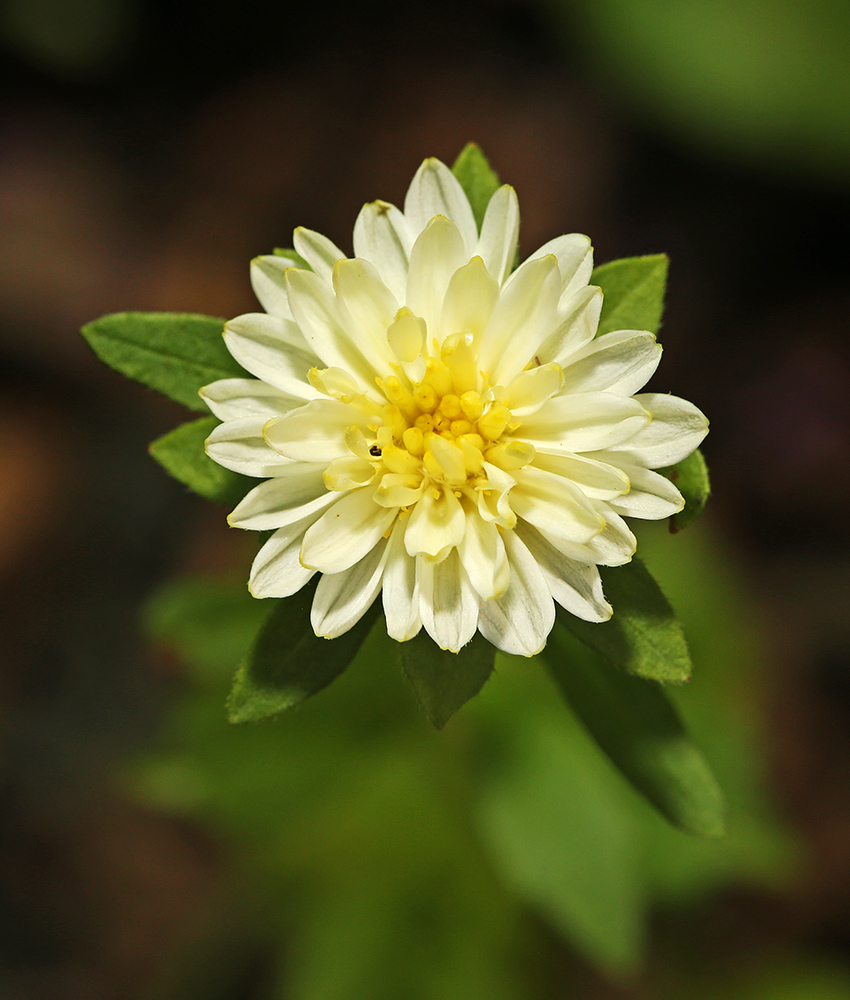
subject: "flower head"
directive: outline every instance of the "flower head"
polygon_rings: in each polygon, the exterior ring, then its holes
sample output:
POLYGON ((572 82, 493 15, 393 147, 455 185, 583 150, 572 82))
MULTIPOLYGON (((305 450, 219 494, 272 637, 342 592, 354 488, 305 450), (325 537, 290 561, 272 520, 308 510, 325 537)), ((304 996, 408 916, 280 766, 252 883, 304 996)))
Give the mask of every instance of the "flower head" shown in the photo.
POLYGON ((692 452, 707 432, 707 420, 692 404, 671 395, 638 394, 659 363, 661 348, 647 331, 620 331, 596 337, 603 293, 589 284, 593 252, 587 237, 574 234, 553 239, 512 272, 520 223, 517 197, 507 184, 494 193, 479 231, 466 195, 449 168, 432 158, 420 166, 407 193, 403 211, 381 200, 364 206, 355 224, 351 259, 319 233, 298 228, 293 243, 309 270, 282 256, 262 256, 252 263, 252 283, 265 312, 240 316, 226 324, 224 339, 232 355, 256 379, 226 379, 207 386, 201 394, 221 423, 207 440, 208 455, 225 467, 262 479, 229 516, 234 527, 274 532, 254 559, 249 586, 256 597, 287 597, 320 573, 310 616, 316 634, 332 638, 352 628, 381 593, 388 634, 402 642, 424 628, 439 646, 457 652, 478 630, 502 651, 530 655, 543 648, 554 621, 554 602, 587 621, 604 621, 613 613, 602 592, 598 567, 628 563, 637 545, 622 515, 655 519, 679 512, 684 500, 669 479, 651 470, 676 463, 692 452))

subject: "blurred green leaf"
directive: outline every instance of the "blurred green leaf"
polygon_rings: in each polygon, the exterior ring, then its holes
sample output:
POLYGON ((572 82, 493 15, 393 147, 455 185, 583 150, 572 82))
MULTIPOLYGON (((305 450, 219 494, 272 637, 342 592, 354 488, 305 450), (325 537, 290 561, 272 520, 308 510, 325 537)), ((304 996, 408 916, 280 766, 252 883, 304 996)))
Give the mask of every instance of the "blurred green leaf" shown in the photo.
POLYGON ((229 506, 234 506, 256 484, 251 479, 220 466, 207 456, 204 449, 204 441, 219 423, 216 417, 206 417, 179 426, 156 440, 149 445, 149 451, 159 464, 176 479, 204 498, 229 506))
POLYGON ((411 640, 398 644, 398 655, 405 673, 414 689, 418 700, 428 719, 437 729, 441 729, 455 712, 479 692, 492 672, 496 649, 478 633, 456 654, 439 648, 423 630, 411 640))
POLYGON ((293 249, 275 247, 273 251, 274 255, 286 258, 292 261, 293 265, 306 270, 312 270, 307 261, 293 249))
POLYGON ((597 336, 617 330, 646 330, 656 334, 660 326, 663 309, 669 260, 664 254, 619 259, 595 267, 589 283, 600 286, 604 294, 604 299, 597 336))
POLYGON ((598 623, 586 622, 557 607, 558 622, 588 646, 631 674, 665 683, 681 683, 689 680, 692 672, 692 663, 682 628, 671 605, 642 561, 634 557, 630 563, 619 567, 601 568, 605 594, 614 608, 613 617, 606 622, 598 623))
POLYGON ((100 360, 125 375, 196 411, 207 412, 206 404, 198 397, 198 390, 209 382, 246 374, 226 350, 222 336, 225 320, 193 314, 124 312, 105 316, 83 327, 81 333, 100 360))
POLYGON ((543 914, 594 963, 619 978, 637 970, 645 943, 645 910, 647 906, 641 868, 644 860, 638 835, 640 828, 624 799, 617 780, 600 754, 594 753, 578 723, 558 705, 555 712, 536 706, 513 725, 502 726, 494 733, 497 749, 489 754, 480 783, 478 819, 500 877, 521 897, 543 914))
POLYGON ((491 198, 500 185, 499 177, 492 168, 484 154, 477 144, 470 142, 461 151, 452 168, 469 200, 477 226, 480 230, 487 207, 491 198))
POLYGON ((702 512, 711 493, 708 469, 701 451, 697 449, 689 456, 674 466, 658 470, 675 484, 682 494, 686 504, 683 510, 671 517, 671 530, 678 531, 690 525, 702 512))
POLYGON ((558 686, 600 747, 633 785, 673 824, 690 833, 711 838, 724 833, 724 807, 720 790, 702 754, 692 742, 676 711, 661 688, 641 678, 627 675, 600 658, 571 655, 570 643, 562 628, 556 625, 543 656, 558 686))
POLYGON ((291 708, 330 684, 351 663, 364 641, 380 609, 380 603, 376 602, 356 625, 340 636, 332 640, 316 637, 310 623, 310 609, 315 587, 308 585, 291 597, 279 600, 263 624, 237 673, 228 701, 228 714, 231 722, 239 723, 263 719, 291 708))

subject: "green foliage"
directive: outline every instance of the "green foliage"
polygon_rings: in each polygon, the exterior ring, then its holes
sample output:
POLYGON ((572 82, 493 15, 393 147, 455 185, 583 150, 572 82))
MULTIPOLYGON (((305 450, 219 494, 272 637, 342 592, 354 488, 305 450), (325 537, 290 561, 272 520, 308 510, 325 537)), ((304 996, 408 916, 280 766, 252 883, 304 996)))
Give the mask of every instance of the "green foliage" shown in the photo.
POLYGON ((615 610, 612 618, 602 623, 586 622, 558 608, 558 627, 566 627, 585 644, 604 656, 612 663, 635 675, 665 683, 679 683, 691 680, 692 664, 682 628, 671 605, 641 560, 634 558, 628 565, 601 569, 605 593, 615 610))
POLYGON ((293 265, 306 270, 313 270, 305 259, 293 249, 275 247, 273 251, 274 255, 286 258, 292 261, 293 265))
POLYGON ((428 718, 436 728, 441 729, 455 712, 480 691, 492 672, 496 649, 478 633, 456 654, 438 648, 430 637, 423 630, 411 640, 398 644, 398 655, 405 673, 413 687, 420 705, 428 718))
POLYGON ((671 518, 671 530, 678 531, 690 525, 703 511, 711 492, 707 465, 701 452, 698 448, 692 454, 676 465, 659 471, 670 479, 682 493, 686 504, 683 510, 671 518))
POLYGON ((150 444, 149 449, 151 454, 172 476, 202 497, 227 506, 235 506, 256 483, 249 478, 224 468, 213 461, 204 452, 204 442, 219 422, 215 417, 205 417, 179 426, 150 444))
POLYGON ((627 676, 602 659, 571 655, 574 648, 562 629, 555 628, 543 656, 559 688, 601 748, 634 786, 672 823, 693 834, 714 837, 722 835, 724 828, 724 806, 719 788, 703 756, 692 742, 678 715, 661 688, 640 678, 627 676))
POLYGON ((356 655, 374 621, 380 606, 376 603, 354 627, 334 640, 326 640, 315 635, 310 623, 310 608, 315 587, 307 586, 293 596, 278 601, 254 639, 237 673, 228 701, 229 720, 234 723, 254 721, 275 715, 298 704, 327 686, 346 669, 356 655))
POLYGON ((656 334, 660 326, 663 309, 669 259, 663 254, 618 259, 596 267, 591 275, 591 283, 600 286, 604 294, 603 306, 597 336, 617 330, 646 330, 656 334))
POLYGON ((222 339, 224 320, 194 314, 125 312, 105 316, 83 327, 81 333, 100 360, 125 375, 196 411, 206 412, 206 406, 198 395, 198 390, 205 385, 219 379, 245 375, 227 350, 222 339))
POLYGON ((457 158, 452 168, 469 200, 477 226, 480 231, 487 206, 491 198, 500 185, 499 177, 492 168, 484 154, 478 145, 470 142, 466 145, 457 158))

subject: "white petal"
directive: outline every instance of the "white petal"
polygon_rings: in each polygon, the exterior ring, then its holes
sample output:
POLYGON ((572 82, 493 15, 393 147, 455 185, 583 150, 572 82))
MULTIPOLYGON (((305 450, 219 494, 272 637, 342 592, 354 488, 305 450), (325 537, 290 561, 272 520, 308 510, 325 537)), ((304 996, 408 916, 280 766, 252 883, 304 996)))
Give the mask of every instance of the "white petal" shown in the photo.
POLYGON ((499 287, 497 282, 487 270, 481 257, 473 257, 469 263, 457 269, 451 277, 446 291, 441 313, 441 328, 446 336, 456 333, 472 333, 476 339, 480 338, 490 319, 495 304, 499 296, 499 287))
POLYGON ((428 338, 440 336, 440 322, 443 304, 449 282, 455 271, 467 261, 461 236, 455 224, 440 214, 431 220, 417 238, 411 250, 406 296, 406 305, 417 315, 422 317, 427 324, 428 338))
POLYGON ((620 514, 647 519, 660 519, 674 515, 683 509, 685 501, 678 489, 667 477, 635 465, 617 462, 619 466, 630 479, 631 488, 628 493, 609 501, 610 506, 620 514))
POLYGON ((552 255, 525 263, 511 276, 503 289, 487 328, 481 339, 479 353, 480 368, 489 374, 491 384, 506 384, 531 361, 540 346, 550 334, 556 323, 559 282, 557 263, 552 255))
POLYGON ((506 403, 514 418, 527 416, 537 411, 543 404, 560 390, 563 383, 563 379, 560 367, 556 364, 546 364, 520 373, 509 385, 506 403))
POLYGON ((346 255, 330 240, 321 234, 303 227, 297 227, 293 233, 294 248, 323 280, 330 283, 334 267, 339 260, 344 259, 346 255))
POLYGON ((338 262, 333 274, 333 284, 346 328, 353 334, 360 351, 376 371, 386 372, 394 359, 387 337, 387 332, 394 320, 399 307, 396 299, 381 279, 375 267, 366 260, 356 258, 338 262))
POLYGON ((636 550, 636 540, 626 524, 609 506, 599 502, 606 522, 605 528, 585 544, 577 544, 538 528, 539 533, 552 546, 569 558, 581 563, 614 566, 622 565, 630 562, 636 550))
POLYGON ((514 472, 517 484, 511 495, 511 504, 515 513, 547 533, 571 542, 582 544, 587 542, 603 529, 604 521, 593 505, 578 488, 562 477, 531 467, 527 467, 514 472))
POLYGON ((549 399, 536 413, 524 419, 516 437, 532 443, 536 449, 555 453, 595 451, 618 445, 627 439, 635 440, 636 433, 650 421, 649 414, 637 400, 606 393, 565 394, 549 399))
POLYGON ((536 259, 553 253, 557 259, 561 276, 561 297, 564 302, 586 285, 590 279, 593 268, 593 249, 589 238, 581 234, 566 234, 551 240, 533 254, 528 260, 536 259))
POLYGON ((291 321, 293 317, 289 306, 284 277, 286 271, 294 266, 289 258, 271 255, 262 255, 251 261, 250 276, 252 287, 257 298, 266 312, 272 316, 291 321))
POLYGON ((566 308, 559 304, 558 319, 555 329, 538 350, 537 357, 543 362, 554 361, 565 367, 569 364, 574 353, 589 344, 596 335, 603 302, 602 290, 595 286, 588 286, 581 289, 570 298, 566 308))
POLYGON ((270 447, 287 458, 308 462, 328 463, 351 453, 345 439, 346 430, 353 425, 365 431, 374 418, 358 407, 322 397, 286 414, 267 421, 264 427, 263 434, 270 447))
POLYGON ((509 185, 503 185, 493 195, 487 207, 476 252, 481 255, 488 271, 500 285, 504 283, 512 268, 516 253, 520 221, 518 200, 514 189, 509 185))
POLYGON ((519 522, 515 531, 526 545, 542 571, 554 599, 570 613, 586 621, 602 622, 611 618, 612 608, 605 599, 597 566, 574 560, 565 555, 534 528, 524 522, 519 522))
POLYGON ((412 638, 420 631, 422 622, 419 611, 419 594, 416 570, 416 558, 407 554, 404 545, 404 521, 397 521, 393 528, 389 541, 386 563, 384 571, 382 597, 388 635, 398 641, 406 641, 412 638))
POLYGON ((471 257, 478 239, 478 232, 469 202, 457 178, 443 163, 433 157, 425 160, 417 171, 407 192, 404 205, 404 214, 413 233, 420 233, 435 216, 443 215, 456 225, 463 240, 465 260, 471 257))
POLYGON ((660 361, 662 350, 652 333, 641 331, 618 331, 601 336, 573 355, 564 370, 564 383, 570 393, 606 391, 628 396, 632 395, 645 385, 656 369, 660 361))
POLYGON ((260 549, 252 564, 248 588, 255 598, 281 598, 290 596, 300 590, 315 574, 314 570, 305 568, 300 561, 300 550, 305 530, 321 516, 322 511, 315 511, 291 524, 277 530, 260 549))
POLYGON ((225 421, 217 426, 206 440, 205 445, 206 454, 221 466, 244 475, 265 478, 279 475, 291 462, 271 449, 263 438, 262 429, 268 418, 262 415, 225 421))
POLYGON ((350 568, 340 573, 323 575, 317 586, 311 610, 311 624, 317 636, 332 639, 346 632, 359 621, 372 604, 380 591, 384 566, 387 556, 387 542, 382 537, 372 550, 350 568))
POLYGON ((303 405, 303 399, 298 399, 259 379, 232 378, 219 380, 202 388, 199 393, 213 414, 223 421, 252 416, 263 416, 267 419, 272 416, 282 414, 298 406, 303 405))
POLYGON ((224 341, 231 354, 242 367, 268 384, 302 400, 315 398, 321 394, 306 380, 307 372, 320 361, 309 348, 295 323, 258 313, 239 316, 227 323, 224 330, 224 341))
POLYGON ((301 556, 302 563, 323 573, 339 573, 348 569, 361 559, 376 545, 397 515, 396 509, 388 510, 374 503, 372 487, 366 487, 345 495, 326 511, 322 516, 306 533, 302 547, 301 556))
POLYGON ((698 408, 688 401, 672 395, 647 393, 633 397, 653 416, 651 422, 617 448, 634 456, 636 463, 649 468, 661 468, 675 464, 691 454, 708 433, 708 421, 698 408))
POLYGON ((500 533, 495 524, 478 516, 477 511, 467 510, 465 534, 458 548, 461 563, 465 569, 474 588, 481 597, 486 600, 501 596, 509 585, 510 569, 504 544, 500 533))
POLYGON ((405 544, 408 554, 413 556, 422 553, 434 559, 443 558, 447 550, 457 545, 463 537, 466 519, 460 503, 450 488, 439 490, 428 487, 408 517, 405 533, 405 544))
POLYGON ((338 495, 327 491, 323 480, 324 464, 292 463, 282 469, 277 476, 257 486, 247 494, 227 519, 231 526, 254 530, 265 530, 276 529, 293 523, 315 511, 322 509, 334 501, 338 495))
MULTIPOLYGON (((533 462, 534 466, 567 479, 579 487, 584 494, 591 499, 610 500, 618 498, 630 489, 629 475, 620 468, 610 464, 583 456, 567 454, 554 455, 542 453, 537 453, 533 462)), ((606 456, 608 452, 602 452, 602 457, 606 456)))
POLYGON ((383 280, 399 302, 405 301, 410 253, 414 238, 404 217, 400 210, 387 202, 377 201, 363 206, 355 223, 353 241, 355 256, 369 261, 376 266, 383 280))
POLYGON ((295 319, 312 349, 326 366, 340 368, 357 378, 362 391, 372 391, 374 387, 374 369, 365 359, 345 326, 332 288, 315 273, 291 268, 287 275, 287 285, 290 303, 295 319))
POLYGON ((438 564, 421 555, 417 560, 417 579, 420 596, 420 614, 425 629, 437 645, 452 652, 458 652, 473 636, 477 628, 479 601, 459 558, 457 550, 453 549, 446 559, 438 564))
POLYGON ((554 623, 555 613, 554 604, 546 578, 526 546, 512 530, 504 534, 504 541, 510 563, 510 583, 504 595, 498 599, 480 602, 479 628, 485 638, 498 648, 510 654, 532 656, 543 648, 554 623))

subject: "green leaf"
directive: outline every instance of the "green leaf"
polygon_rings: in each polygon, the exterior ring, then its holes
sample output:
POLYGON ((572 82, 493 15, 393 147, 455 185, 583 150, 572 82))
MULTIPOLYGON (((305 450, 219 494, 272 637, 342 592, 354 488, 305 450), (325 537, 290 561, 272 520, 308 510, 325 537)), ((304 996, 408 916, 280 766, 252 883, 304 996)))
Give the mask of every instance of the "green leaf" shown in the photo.
POLYGON ((602 288, 604 299, 597 336, 617 330, 646 330, 657 334, 661 322, 669 261, 665 254, 620 259, 595 267, 590 282, 602 288))
POLYGON ((215 417, 210 416, 181 425, 149 444, 149 451, 160 465, 175 478, 204 498, 229 506, 235 506, 256 483, 251 479, 220 466, 206 455, 203 445, 206 439, 219 422, 215 417))
POLYGON ((586 622, 557 607, 558 621, 565 626, 581 641, 616 665, 635 675, 664 683, 681 683, 689 680, 692 672, 692 663, 682 628, 672 607, 641 560, 635 558, 628 565, 601 569, 605 593, 614 609, 612 619, 602 623, 586 622))
POLYGON ((275 247, 273 251, 274 255, 286 258, 292 261, 293 265, 306 270, 312 270, 307 261, 293 249, 275 247))
POLYGON ((202 386, 219 379, 246 375, 226 349, 222 337, 225 320, 194 314, 124 312, 105 316, 83 327, 81 333, 100 360, 125 375, 196 411, 206 412, 206 406, 197 394, 202 386))
POLYGON ((451 169, 459 181, 470 203, 479 232, 490 199, 500 185, 499 177, 492 168, 479 146, 474 143, 468 143, 461 152, 451 169))
POLYGON ((658 470, 675 484, 682 494, 686 504, 683 510, 671 517, 670 522, 671 530, 675 532, 687 527, 702 513, 711 492, 707 465, 701 452, 698 448, 689 456, 674 466, 658 470))
POLYGON ((676 710, 660 687, 643 679, 624 674, 601 658, 573 651, 570 637, 556 624, 543 655, 556 684, 600 747, 622 773, 671 823, 692 834, 709 837, 721 836, 724 831, 724 808, 721 792, 704 757, 691 740, 676 710))
POLYGON ((264 622, 238 671, 227 703, 229 719, 233 724, 258 720, 277 714, 298 704, 327 686, 347 668, 361 647, 380 609, 380 602, 376 602, 357 624, 342 635, 332 640, 316 637, 310 623, 310 610, 315 586, 307 586, 294 595, 279 601, 264 622))
POLYGON ((423 630, 411 640, 398 644, 398 654, 404 671, 414 690, 418 700, 429 721, 438 729, 442 728, 453 714, 480 691, 492 672, 496 649, 478 633, 456 654, 439 648, 423 630))

